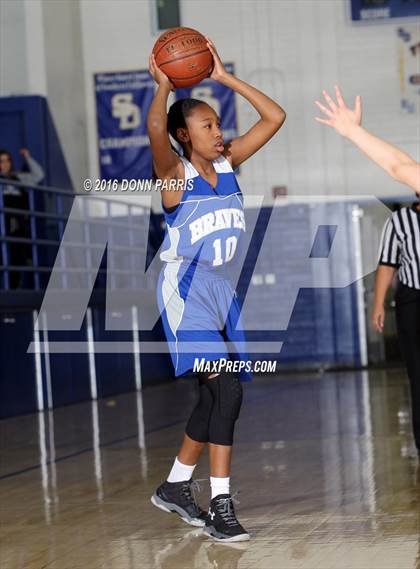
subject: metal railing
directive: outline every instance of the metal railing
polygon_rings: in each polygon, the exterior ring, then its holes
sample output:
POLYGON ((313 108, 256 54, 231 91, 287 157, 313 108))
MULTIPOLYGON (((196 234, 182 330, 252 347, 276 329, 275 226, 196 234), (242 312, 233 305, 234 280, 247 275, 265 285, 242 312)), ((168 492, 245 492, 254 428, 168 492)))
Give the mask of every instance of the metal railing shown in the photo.
MULTIPOLYGON (((47 278, 55 263, 54 270, 61 275, 63 288, 74 288, 71 283, 70 275, 86 275, 92 287, 97 276, 111 279, 111 288, 115 288, 119 276, 125 278, 125 284, 121 285, 121 278, 118 287, 135 287, 136 276, 144 275, 144 271, 136 269, 136 256, 147 253, 147 239, 142 243, 137 243, 135 236, 142 232, 147 235, 149 220, 149 210, 142 210, 142 206, 113 198, 75 194, 67 190, 46 186, 31 186, 19 181, 0 180, 0 248, 2 261, 0 267, 0 290, 7 290, 23 288, 38 291, 45 290, 47 278), (79 196, 83 197, 80 215, 76 215, 72 212, 72 222, 81 224, 80 240, 62 240, 74 199, 79 196), (104 242, 96 243, 92 235, 96 227, 106 232, 107 267, 92 268, 92 258, 94 251, 104 249, 104 242), (17 188, 28 197, 28 208, 8 207, 5 190, 8 186, 17 188), (97 203, 105 204, 106 217, 92 216, 89 211, 89 202, 93 200, 97 203), (84 263, 78 265, 68 261, 72 250, 84 249, 84 263), (25 235, 18 235, 10 230, 11 221, 13 217, 21 222, 25 235), (30 255, 29 264, 13 264, 14 257, 22 257, 25 245, 30 255), (123 221, 112 215, 112 205, 124 206, 126 210, 123 221), (18 274, 20 284, 27 274, 32 276, 29 286, 15 286, 18 274), (117 230, 126 237, 124 244, 117 243, 115 237, 117 230), (125 259, 128 268, 119 268, 116 257, 121 261, 125 259), (55 234, 53 238, 49 237, 51 232, 55 234)), ((152 283, 151 279, 145 281, 152 283)))

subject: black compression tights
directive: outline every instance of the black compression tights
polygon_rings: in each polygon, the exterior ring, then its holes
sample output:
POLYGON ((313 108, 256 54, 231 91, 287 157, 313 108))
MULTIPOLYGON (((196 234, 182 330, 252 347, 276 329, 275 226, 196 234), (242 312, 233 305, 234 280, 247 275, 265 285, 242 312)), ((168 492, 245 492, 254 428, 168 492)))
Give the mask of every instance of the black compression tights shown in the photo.
POLYGON ((396 312, 398 333, 401 347, 404 355, 409 379, 411 395, 412 415, 413 428, 415 441, 418 450, 420 451, 420 291, 412 290, 408 291, 410 295, 409 302, 405 302, 404 294, 408 296, 407 291, 401 287, 397 295, 396 312))
POLYGON ((241 383, 235 375, 221 372, 217 377, 210 377, 215 374, 199 374, 199 399, 191 415, 186 427, 186 434, 192 439, 199 442, 208 442, 221 445, 232 445, 235 423, 239 415, 243 395, 241 383))

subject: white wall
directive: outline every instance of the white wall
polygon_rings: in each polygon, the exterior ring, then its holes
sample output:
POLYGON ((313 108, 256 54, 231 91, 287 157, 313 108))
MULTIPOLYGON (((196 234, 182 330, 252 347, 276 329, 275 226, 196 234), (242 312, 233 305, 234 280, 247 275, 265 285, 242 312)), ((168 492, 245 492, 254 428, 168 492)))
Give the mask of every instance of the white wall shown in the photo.
MULTIPOLYGON (((152 24, 151 3, 147 0, 121 0, 117 1, 97 0, 93 1, 82 0, 80 4, 84 52, 85 93, 87 120, 89 175, 92 179, 99 177, 99 165, 97 143, 96 110, 94 84, 94 73, 100 72, 147 69, 148 54, 155 40, 151 30, 152 24)), ((158 195, 153 195, 153 202, 159 210, 158 195)), ((129 196, 131 201, 134 196, 129 196)))
POLYGON ((43 21, 45 32, 45 56, 47 75, 47 93, 50 109, 55 123, 72 179, 75 188, 80 188, 83 179, 88 176, 89 168, 87 144, 88 130, 86 115, 84 56, 80 7, 79 2, 74 0, 43 0, 43 21))
POLYGON ((27 41, 25 27, 25 7, 23 1, 3 0, 0 4, 0 95, 3 96, 13 94, 19 95, 28 92, 27 53, 27 41))
POLYGON ((87 128, 85 119, 86 105, 84 88, 83 53, 79 7, 79 2, 74 0, 0 0, 0 96, 27 95, 39 95, 47 97, 49 106, 75 187, 79 186, 82 179, 88 175, 87 145, 87 128))
MULTIPOLYGON (((290 195, 321 194, 354 194, 407 195, 410 191, 391 180, 352 146, 330 130, 313 120, 319 112, 313 104, 324 86, 331 90, 336 82, 340 84, 349 102, 359 93, 364 99, 364 125, 419 158, 419 115, 405 115, 400 110, 400 98, 396 30, 401 22, 357 26, 349 20, 349 0, 182 0, 181 5, 183 25, 194 27, 213 38, 223 59, 235 63, 237 75, 275 98, 287 111, 287 123, 267 147, 243 165, 239 181, 244 193, 264 193, 270 197, 272 185, 288 185, 290 195)), ((146 68, 148 55, 158 35, 152 31, 153 0, 42 0, 47 90, 54 116, 75 181, 86 176, 98 177, 98 164, 93 76, 95 72, 146 68)), ((16 63, 1 72, 10 90, 24 77, 27 58, 21 55, 23 45, 8 31, 9 55, 16 63), (21 65, 23 73, 16 79, 15 68, 21 65)), ((242 133, 257 117, 247 102, 238 97, 237 103, 239 127, 242 133)), ((22 4, 41 0, 17 0, 8 9, 13 15, 18 30, 22 30, 22 4)))
MULTIPOLYGON (((238 76, 255 84, 278 99, 288 114, 286 125, 267 149, 267 161, 258 154, 245 165, 242 184, 247 192, 252 186, 263 192, 264 185, 287 184, 292 194, 318 193, 363 193, 380 189, 382 194, 393 194, 406 191, 391 181, 349 144, 312 119, 318 113, 313 101, 320 97, 322 88, 332 89, 334 83, 339 83, 350 102, 359 92, 364 98, 366 127, 419 156, 418 117, 403 115, 400 111, 396 32, 397 24, 377 25, 358 27, 351 23, 348 13, 349 2, 337 0, 306 0, 245 2, 184 2, 185 24, 208 32, 218 47, 224 59, 236 61, 238 76), (283 80, 270 82, 270 73, 274 68, 283 80), (258 70, 268 78, 264 82, 253 81, 254 76, 258 77, 258 70), (216 25, 209 25, 209 14, 213 14, 216 25)), ((243 127, 246 114, 242 101, 239 105, 243 127)))
POLYGON ((46 86, 45 52, 44 45, 44 31, 42 21, 42 0, 1 0, 0 5, 0 96, 21 95, 29 94, 40 95, 46 95, 47 91, 46 86))
MULTIPOLYGON (((418 116, 406 115, 400 111, 399 77, 397 55, 396 24, 353 25, 348 17, 348 0, 261 0, 257 2, 233 0, 184 0, 181 5, 183 25, 195 27, 212 38, 224 60, 235 62, 237 76, 252 83, 279 101, 288 113, 286 125, 267 147, 243 166, 240 181, 243 192, 271 194, 271 186, 286 184, 291 195, 379 193, 383 195, 407 194, 407 190, 391 180, 357 151, 333 132, 315 122, 314 117, 318 112, 313 103, 325 86, 330 89, 339 82, 349 102, 359 93, 364 97, 365 126, 418 157, 418 116)), ((92 76, 97 71, 146 68, 148 55, 156 38, 151 32, 151 2, 88 0, 81 3, 83 28, 88 119, 90 173, 94 177, 98 174, 92 76)), ((245 100, 237 98, 240 131, 249 127, 256 116, 245 100)))

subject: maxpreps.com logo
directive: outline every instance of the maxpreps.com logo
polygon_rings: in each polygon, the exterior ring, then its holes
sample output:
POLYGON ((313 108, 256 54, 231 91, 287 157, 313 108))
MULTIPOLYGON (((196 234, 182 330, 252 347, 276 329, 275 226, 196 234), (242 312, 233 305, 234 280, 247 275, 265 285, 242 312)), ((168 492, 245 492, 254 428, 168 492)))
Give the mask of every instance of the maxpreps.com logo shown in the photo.
POLYGON ((118 93, 113 96, 111 101, 112 107, 112 117, 120 120, 119 125, 120 130, 135 129, 140 125, 141 119, 141 115, 140 108, 133 101, 133 93, 118 93))

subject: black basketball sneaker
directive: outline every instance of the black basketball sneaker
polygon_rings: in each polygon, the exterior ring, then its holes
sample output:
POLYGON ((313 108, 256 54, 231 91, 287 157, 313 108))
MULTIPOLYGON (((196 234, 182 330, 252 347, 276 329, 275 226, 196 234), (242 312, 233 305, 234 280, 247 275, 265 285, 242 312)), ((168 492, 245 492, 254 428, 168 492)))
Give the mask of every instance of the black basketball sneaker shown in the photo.
POLYGON ((235 514, 232 496, 229 494, 220 494, 211 500, 208 512, 206 516, 203 532, 217 541, 233 542, 250 540, 250 536, 238 521, 235 514))
POLYGON ((158 487, 155 493, 151 498, 151 502, 159 508, 167 512, 173 512, 178 514, 182 520, 191 525, 196 526, 203 527, 205 523, 206 514, 198 505, 193 494, 194 490, 200 491, 200 487, 197 480, 193 482, 191 478, 190 480, 173 483, 166 481, 158 487))

